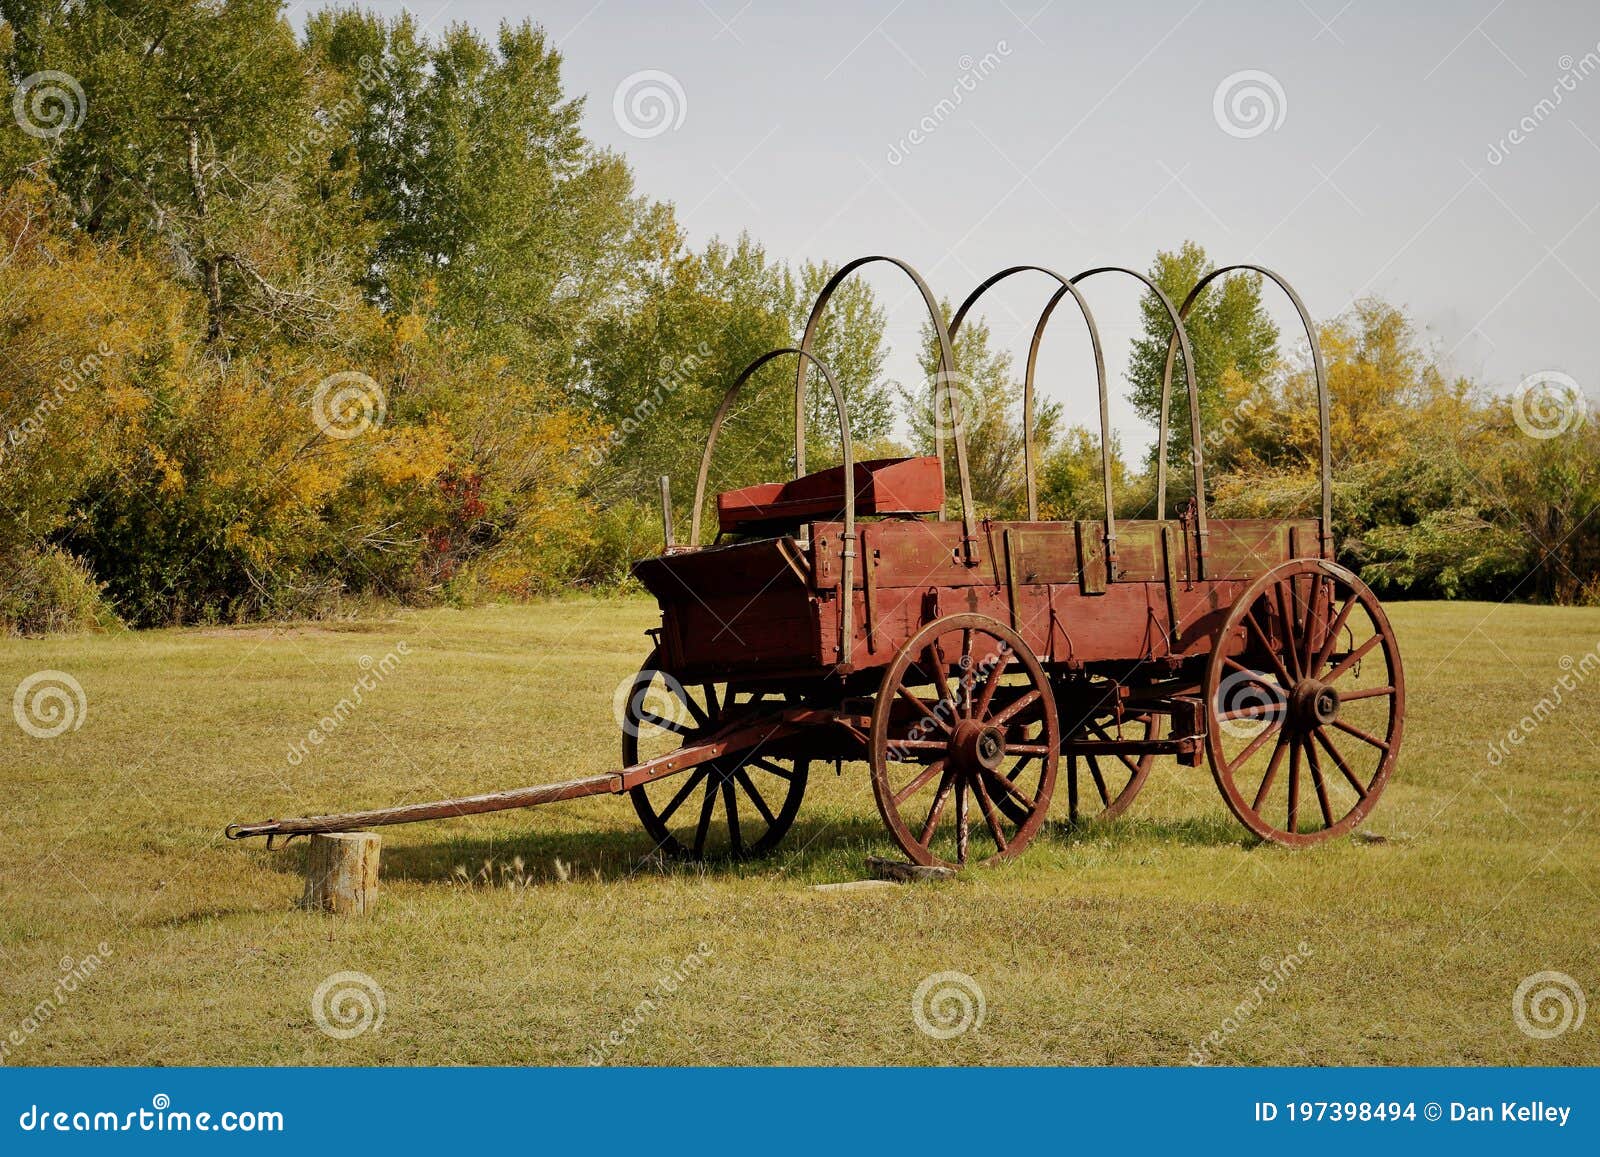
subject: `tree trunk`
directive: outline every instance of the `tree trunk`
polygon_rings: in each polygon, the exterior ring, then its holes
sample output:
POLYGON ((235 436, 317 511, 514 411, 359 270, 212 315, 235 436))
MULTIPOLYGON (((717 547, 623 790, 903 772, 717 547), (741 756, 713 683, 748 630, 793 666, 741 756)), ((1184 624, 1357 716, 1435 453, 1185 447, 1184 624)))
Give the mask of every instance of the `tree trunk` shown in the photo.
POLYGON ((309 910, 330 912, 343 915, 361 915, 369 913, 375 905, 377 897, 381 837, 375 832, 314 834, 310 840, 303 907, 309 910))

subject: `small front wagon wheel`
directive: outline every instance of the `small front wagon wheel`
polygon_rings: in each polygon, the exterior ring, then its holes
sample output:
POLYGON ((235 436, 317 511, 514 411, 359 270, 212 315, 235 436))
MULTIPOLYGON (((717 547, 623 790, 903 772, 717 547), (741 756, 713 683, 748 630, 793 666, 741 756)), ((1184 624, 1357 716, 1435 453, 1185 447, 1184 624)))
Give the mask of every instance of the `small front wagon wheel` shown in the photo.
POLYGON ((1259 837, 1289 846, 1304 846, 1344 834, 1361 822, 1376 803, 1396 764, 1402 736, 1405 700, 1404 677, 1394 633, 1376 596, 1352 572, 1322 559, 1300 559, 1281 564, 1260 577, 1230 610, 1208 664, 1202 688, 1207 728, 1206 747, 1214 778, 1233 814, 1259 837))
MULTIPOLYGON (((792 758, 772 749, 733 753, 672 776, 635 787, 629 794, 642 824, 662 854, 679 859, 703 861, 751 858, 773 851, 791 827, 805 792, 809 761, 792 758)), ((734 690, 723 684, 686 685, 657 667, 660 652, 653 652, 628 687, 622 709, 622 759, 629 766, 671 751, 719 729, 733 713, 759 710, 762 700, 755 692, 734 690)))
POLYGON ((897 843, 915 863, 931 866, 963 867, 977 854, 985 864, 1010 858, 1025 848, 1046 820, 1061 750, 1055 698, 1040 663, 1016 632, 981 614, 958 614, 930 623, 902 648, 885 671, 873 712, 870 759, 874 795, 881 815, 897 843))

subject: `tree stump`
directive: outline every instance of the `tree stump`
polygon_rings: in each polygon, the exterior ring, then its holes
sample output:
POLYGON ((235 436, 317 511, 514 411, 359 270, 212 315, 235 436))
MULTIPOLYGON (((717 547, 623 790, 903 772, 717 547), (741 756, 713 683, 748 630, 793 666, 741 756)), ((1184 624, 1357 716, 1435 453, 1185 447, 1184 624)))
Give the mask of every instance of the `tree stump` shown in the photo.
POLYGON ((368 832, 315 834, 310 837, 303 908, 345 915, 361 915, 372 911, 377 899, 381 836, 368 832))

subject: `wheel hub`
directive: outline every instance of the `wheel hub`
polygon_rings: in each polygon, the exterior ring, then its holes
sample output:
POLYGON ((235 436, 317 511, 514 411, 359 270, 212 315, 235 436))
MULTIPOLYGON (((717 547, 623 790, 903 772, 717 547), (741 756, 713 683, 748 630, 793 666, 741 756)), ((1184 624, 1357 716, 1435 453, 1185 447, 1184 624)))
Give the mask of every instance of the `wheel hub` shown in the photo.
POLYGON ((1336 689, 1315 679, 1304 679, 1295 688, 1291 696, 1290 705, 1292 716, 1304 728, 1331 724, 1339 715, 1341 700, 1336 689))
POLYGON ((980 769, 997 770, 1005 759, 1006 749, 1003 731, 997 727, 967 720, 958 724, 950 740, 950 757, 960 769, 976 772, 980 769))

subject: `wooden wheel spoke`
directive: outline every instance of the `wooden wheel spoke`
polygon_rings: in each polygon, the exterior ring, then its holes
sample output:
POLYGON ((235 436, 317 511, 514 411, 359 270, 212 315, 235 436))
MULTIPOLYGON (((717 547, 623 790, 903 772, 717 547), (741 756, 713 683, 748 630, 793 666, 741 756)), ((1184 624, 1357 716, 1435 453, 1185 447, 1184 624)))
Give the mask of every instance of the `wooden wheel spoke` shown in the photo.
POLYGON ((951 723, 944 718, 924 700, 913 692, 903 681, 896 688, 896 693, 914 704, 924 715, 947 733, 952 731, 951 723))
POLYGON ((930 807, 925 823, 918 840, 919 844, 926 847, 930 844, 939 820, 949 798, 954 778, 953 774, 947 767, 943 773, 934 799, 930 807))
MULTIPOLYGON (((1139 766, 1131 757, 1122 753, 1117 753, 1117 757, 1129 771, 1131 775, 1135 776, 1139 775, 1139 766)), ((1099 738, 1107 742, 1114 742, 1112 736, 1099 724, 1091 722, 1089 727, 1099 738)), ((1149 734, 1149 726, 1147 722, 1146 729, 1147 739, 1149 734)))
POLYGON ((985 719, 994 695, 999 686, 1001 677, 1006 665, 1004 662, 997 661, 986 674, 977 699, 972 708, 972 718, 985 719))
POLYGON ((762 817, 769 829, 777 823, 776 819, 770 808, 744 769, 740 769, 735 774, 735 778, 740 786, 762 817))
POLYGON ((910 781, 907 785, 892 797, 895 805, 899 806, 937 776, 941 776, 946 766, 945 759, 939 759, 930 764, 910 781))
POLYGON ((1021 712, 1042 699, 1042 692, 1037 688, 1030 688, 1027 692, 1014 701, 1003 710, 994 716, 991 722, 998 726, 1004 727, 1021 712))
POLYGON ((1256 704, 1231 710, 1218 715, 1219 721, 1229 721, 1241 719, 1251 719, 1260 718, 1269 714, 1275 717, 1283 711, 1285 705, 1281 702, 1256 704))
POLYGON ((1325 827, 1331 827, 1335 823, 1315 744, 1308 739, 1305 743, 1305 753, 1308 766, 1323 817, 1325 827))
POLYGON ((763 757, 753 759, 750 765, 758 768, 785 781, 793 781, 794 773, 790 770, 782 767, 771 760, 763 757))
POLYGON ((1318 728, 1314 733, 1315 737, 1322 745, 1328 754, 1356 792, 1360 799, 1364 800, 1368 794, 1366 788, 1348 765, 1342 756, 1325 733, 1324 729, 1318 728))
POLYGON ((1252 805, 1252 810, 1259 815, 1272 786, 1288 745, 1289 735, 1287 731, 1280 732, 1279 739, 1252 805))
POLYGON ((677 721, 668 719, 641 708, 639 712, 639 722, 649 724, 659 729, 672 732, 681 736, 685 736, 691 733, 692 729, 677 721))
POLYGON ((697 723, 702 726, 709 725, 711 716, 688 692, 687 689, 681 689, 677 696, 684 704, 697 723))
POLYGON ((1008 754, 1021 755, 1031 757, 1043 756, 1049 754, 1049 749, 1045 744, 1008 744, 1006 750, 1008 754))
POLYGON ((947 704, 952 717, 956 717, 959 713, 950 691, 948 672, 940 657, 937 639, 928 644, 924 651, 925 656, 928 661, 927 668, 923 673, 931 676, 929 680, 936 689, 939 701, 943 704, 947 704))
POLYGON ((973 789, 978 799, 981 811, 999 852, 1006 852, 1007 844, 996 810, 983 781, 983 775, 973 778, 973 789))
POLYGON ((1332 720, 1332 725, 1359 739, 1368 744, 1386 752, 1390 750, 1390 744, 1371 735, 1366 732, 1347 723, 1341 719, 1332 720))
POLYGON ((723 709, 718 700, 715 684, 711 683, 702 684, 702 688, 706 701, 706 709, 709 715, 714 716, 721 714, 723 709))
POLYGON ((958 861, 962 866, 966 864, 969 841, 969 811, 967 781, 964 776, 958 776, 955 786, 955 798, 957 833, 958 861))
POLYGON ((1332 623, 1310 669, 1313 674, 1318 671, 1328 662, 1339 637, 1358 601, 1353 593, 1346 600, 1332 623))
POLYGON ((1096 758, 1092 753, 1085 757, 1090 770, 1091 776, 1104 806, 1109 806, 1110 800, 1105 783, 1096 758))
POLYGON ((1295 634, 1296 623, 1292 605, 1295 598, 1291 581, 1276 584, 1276 599, 1284 636, 1283 651, 1288 656, 1295 683, 1304 676, 1300 664, 1298 641, 1295 634))
POLYGON ((972 700, 972 686, 971 682, 972 660, 973 629, 969 627, 962 630, 961 660, 958 666, 958 683, 959 707, 970 715, 972 700))
POLYGON ((708 769, 702 766, 694 769, 687 778, 684 784, 659 814, 660 823, 665 824, 694 790, 701 780, 705 778, 708 773, 708 769))
POLYGON ((742 852, 744 847, 740 830, 735 785, 732 776, 722 780, 722 791, 730 844, 735 854, 742 852))
POLYGON ((1377 688, 1363 689, 1347 692, 1340 692, 1340 702, 1346 702, 1394 695, 1395 687, 1390 685, 1377 688))
POLYGON ((986 769, 986 774, 1012 798, 1025 808, 1031 811, 1036 806, 1036 800, 1027 796, 1016 781, 1016 775, 1020 774, 1023 764, 1019 764, 1010 776, 1002 775, 999 771, 986 769))
POLYGON ((717 782, 715 777, 709 774, 706 778, 706 788, 698 821, 693 848, 694 856, 699 857, 703 855, 717 794, 717 782))
POLYGON ((1313 656, 1316 620, 1320 606, 1320 599, 1323 576, 1314 572, 1310 577, 1309 589, 1303 619, 1301 658, 1301 671, 1308 676, 1312 673, 1311 663, 1313 656))
POLYGON ((1299 799, 1299 775, 1301 759, 1301 742, 1298 734, 1290 733, 1290 748, 1288 782, 1288 795, 1286 831, 1292 833, 1297 831, 1299 799))
MULTIPOLYGON (((1251 607, 1244 615, 1244 621, 1248 629, 1255 634, 1261 649, 1268 656, 1274 667, 1282 687, 1292 686, 1296 681, 1291 677, 1274 649, 1268 634, 1255 617, 1255 608, 1251 607)), ((1248 670, 1240 665, 1240 670, 1248 670)))
POLYGON ((1266 742, 1283 729, 1284 724, 1280 721, 1265 728, 1233 759, 1229 761, 1231 767, 1242 767, 1266 742))
POLYGON ((948 741, 939 740, 929 740, 911 737, 890 740, 890 747, 904 750, 943 751, 949 747, 948 741))
POLYGON ((1374 634, 1356 650, 1346 656, 1321 679, 1325 683, 1331 683, 1341 677, 1352 668, 1376 645, 1382 641, 1382 634, 1374 634))

